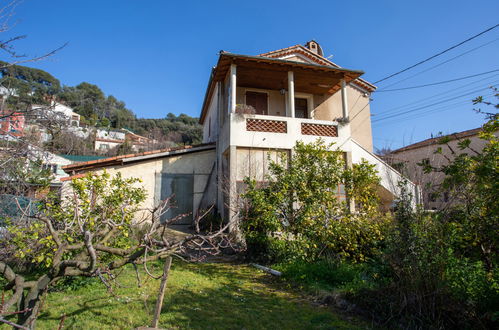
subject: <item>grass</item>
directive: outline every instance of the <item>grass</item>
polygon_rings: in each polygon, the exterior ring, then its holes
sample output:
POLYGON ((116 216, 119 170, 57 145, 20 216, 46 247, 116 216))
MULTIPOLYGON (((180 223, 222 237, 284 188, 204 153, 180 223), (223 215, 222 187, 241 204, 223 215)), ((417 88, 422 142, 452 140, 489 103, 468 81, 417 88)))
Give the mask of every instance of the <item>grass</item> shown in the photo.
POLYGON ((320 292, 347 292, 358 291, 364 289, 371 289, 375 287, 379 284, 382 273, 382 269, 366 263, 362 264, 354 264, 343 262, 337 262, 325 260, 321 260, 313 262, 308 262, 298 261, 283 263, 273 265, 273 268, 282 272, 284 279, 298 285, 306 291, 312 294, 320 292))
MULTIPOLYGON (((244 265, 220 264, 216 263, 190 264, 174 260, 160 320, 160 327, 172 329, 351 329, 367 328, 366 324, 352 319, 347 319, 328 307, 315 306, 303 297, 303 293, 261 271, 244 265)), ((76 288, 66 285, 64 291, 52 292, 47 296, 37 323, 38 329, 56 329, 60 323, 61 317, 65 313, 64 329, 129 329, 150 324, 152 312, 156 299, 159 281, 144 278, 142 288, 137 288, 135 273, 132 268, 126 268, 119 281, 121 287, 115 289, 116 297, 109 295, 101 282, 93 281, 85 286, 76 288)), ((156 274, 160 274, 160 268, 157 264, 154 270, 156 274)))

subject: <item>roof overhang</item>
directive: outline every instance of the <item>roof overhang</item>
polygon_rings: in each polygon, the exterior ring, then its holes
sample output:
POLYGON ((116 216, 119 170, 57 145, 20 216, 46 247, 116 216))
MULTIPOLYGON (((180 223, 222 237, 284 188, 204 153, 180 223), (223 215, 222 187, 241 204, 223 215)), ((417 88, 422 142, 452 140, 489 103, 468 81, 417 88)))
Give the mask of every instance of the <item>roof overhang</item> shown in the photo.
POLYGON ((73 175, 73 176, 65 178, 62 181, 73 179, 75 174, 85 171, 112 166, 118 166, 136 162, 158 158, 176 156, 185 154, 215 149, 215 144, 209 143, 192 146, 187 146, 175 148, 164 149, 145 152, 141 153, 131 154, 84 162, 76 163, 64 166, 61 168, 67 173, 73 175))
POLYGON ((365 72, 358 70, 354 70, 312 63, 306 63, 266 57, 244 55, 228 53, 221 53, 217 65, 212 72, 205 97, 200 118, 200 123, 203 124, 216 83, 225 80, 232 64, 237 65, 237 87, 246 87, 268 89, 274 90, 287 89, 288 85, 288 72, 293 70, 294 76, 295 91, 300 92, 314 94, 335 94, 341 87, 341 80, 344 79, 347 84, 359 78, 365 72))

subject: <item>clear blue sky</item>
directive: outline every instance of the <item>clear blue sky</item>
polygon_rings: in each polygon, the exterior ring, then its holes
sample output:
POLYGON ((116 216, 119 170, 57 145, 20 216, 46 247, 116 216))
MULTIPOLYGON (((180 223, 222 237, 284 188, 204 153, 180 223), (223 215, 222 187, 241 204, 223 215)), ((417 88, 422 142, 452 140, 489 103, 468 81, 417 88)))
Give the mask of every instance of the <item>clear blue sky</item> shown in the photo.
MULTIPOLYGON (((85 81, 96 84, 106 92, 124 101, 139 117, 160 118, 170 112, 198 117, 211 67, 215 65, 220 49, 243 54, 256 54, 316 39, 328 55, 333 55, 333 61, 344 67, 364 70, 367 81, 375 81, 432 55, 498 23, 499 1, 467 1, 461 0, 439 1, 336 1, 148 1, 126 0, 46 1, 26 0, 16 8, 16 26, 4 35, 28 34, 28 38, 17 44, 17 49, 31 55, 38 55, 69 41, 68 46, 52 58, 32 65, 50 72, 68 86, 85 81)), ((429 137, 431 133, 449 133, 477 127, 482 123, 482 116, 474 114, 470 100, 473 96, 491 93, 484 89, 449 102, 444 100, 460 96, 499 81, 499 72, 443 85, 397 92, 374 93, 371 108, 374 120, 389 112, 405 111, 441 101, 446 102, 389 120, 383 120, 373 124, 374 146, 394 148, 429 137), (449 91, 437 97, 429 97, 449 91)), ((379 89, 404 87, 436 82, 499 69, 499 28, 490 32, 428 63, 378 85, 379 89), (386 87, 476 47, 480 48, 438 67, 390 87, 386 87)))

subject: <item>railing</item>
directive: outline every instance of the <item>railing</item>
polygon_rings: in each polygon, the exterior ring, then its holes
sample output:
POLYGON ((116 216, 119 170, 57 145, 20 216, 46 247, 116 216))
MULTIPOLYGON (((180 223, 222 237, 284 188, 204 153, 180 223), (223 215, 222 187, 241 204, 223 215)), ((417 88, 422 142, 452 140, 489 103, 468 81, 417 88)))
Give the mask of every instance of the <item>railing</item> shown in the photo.
POLYGON ((296 118, 276 116, 245 114, 239 114, 235 113, 230 115, 230 128, 228 145, 232 145, 252 147, 292 149, 298 140, 308 143, 314 142, 319 138, 323 139, 326 143, 335 143, 339 146, 343 144, 349 137, 349 125, 343 125, 339 126, 337 122, 302 118, 296 118))
POLYGON ((300 133, 303 135, 308 135, 328 137, 338 137, 338 126, 334 123, 313 123, 314 120, 284 117, 283 120, 256 118, 246 118, 246 130, 248 131, 274 133, 288 133, 288 124, 295 124, 299 123, 300 127, 300 133))

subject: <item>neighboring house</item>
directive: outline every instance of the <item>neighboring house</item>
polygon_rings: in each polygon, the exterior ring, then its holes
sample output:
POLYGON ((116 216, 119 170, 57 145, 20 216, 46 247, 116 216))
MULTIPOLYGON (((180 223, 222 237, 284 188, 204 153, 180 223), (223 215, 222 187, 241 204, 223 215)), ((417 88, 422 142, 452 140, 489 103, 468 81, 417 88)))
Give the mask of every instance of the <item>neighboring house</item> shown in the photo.
POLYGON ((17 112, 13 112, 7 109, 3 109, 5 110, 0 110, 0 135, 8 135, 12 136, 17 137, 23 136, 24 132, 25 124, 25 118, 24 114, 17 112))
POLYGON ((118 131, 99 129, 97 129, 95 133, 95 143, 94 150, 97 151, 106 152, 109 150, 121 145, 121 144, 125 143, 126 139, 126 135, 124 132, 118 131))
POLYGON ((148 149, 149 147, 154 145, 157 141, 137 134, 131 131, 126 129, 121 129, 126 133, 125 138, 128 143, 132 146, 132 148, 135 152, 139 152, 139 151, 148 149))
MULTIPOLYGON (((171 149, 114 157, 102 160, 66 166, 64 170, 74 176, 90 171, 122 172, 125 176, 134 176, 142 179, 151 198, 145 203, 151 208, 152 203, 173 194, 180 207, 169 211, 171 215, 189 212, 194 215, 201 209, 212 204, 216 204, 219 214, 225 219, 231 217, 234 208, 230 207, 243 187, 242 181, 247 175, 262 181, 268 165, 267 157, 275 158, 280 153, 290 154, 297 141, 313 142, 320 138, 343 151, 348 164, 359 163, 363 158, 375 165, 381 178, 380 196, 384 205, 388 208, 399 193, 398 181, 402 179, 401 175, 373 153, 369 100, 370 93, 375 90, 375 86, 360 78, 363 72, 343 68, 325 58, 318 43, 310 41, 305 46, 299 45, 255 56, 243 55, 221 52, 216 66, 212 71, 201 111, 200 122, 203 126, 203 145, 175 149, 171 149)), ((415 196, 419 196, 415 185, 408 183, 415 196)))
POLYGON ((466 153, 472 155, 482 150, 486 143, 486 141, 479 138, 478 135, 482 128, 477 128, 443 136, 433 137, 404 147, 393 151, 387 155, 383 156, 385 160, 421 187, 422 193, 422 200, 423 206, 427 209, 440 209, 453 202, 449 198, 448 194, 444 192, 436 194, 444 178, 444 174, 439 172, 425 173, 419 164, 426 162, 437 168, 447 164, 455 157, 454 151, 457 154, 466 153), (459 148, 458 143, 466 139, 470 140, 469 148, 462 150, 459 148), (434 153, 440 148, 441 152, 434 153))
POLYGON ((73 109, 61 103, 54 101, 53 101, 51 105, 51 109, 55 112, 62 113, 67 117, 69 126, 79 127, 80 126, 80 122, 81 116, 75 112, 74 113, 73 109))
POLYGON ((137 152, 142 151, 146 149, 150 146, 156 141, 139 135, 132 132, 126 129, 116 130, 111 130, 97 129, 95 135, 95 144, 94 149, 95 151, 106 152, 111 149, 121 145, 125 143, 128 143, 133 151, 137 152))

